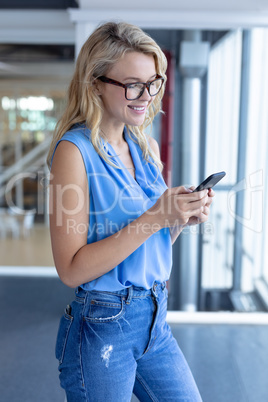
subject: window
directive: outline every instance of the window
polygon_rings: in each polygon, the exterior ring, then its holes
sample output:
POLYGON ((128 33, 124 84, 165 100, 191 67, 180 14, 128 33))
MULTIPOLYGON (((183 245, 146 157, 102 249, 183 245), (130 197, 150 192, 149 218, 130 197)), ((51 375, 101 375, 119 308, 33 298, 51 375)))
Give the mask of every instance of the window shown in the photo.
POLYGON ((246 169, 245 173, 246 185, 244 210, 243 247, 242 272, 242 287, 243 291, 249 291, 254 289, 254 283, 256 279, 262 277, 268 285, 268 260, 267 249, 268 235, 267 231, 268 219, 268 189, 267 191, 268 179, 267 175, 268 161, 267 157, 268 149, 268 115, 267 111, 268 99, 268 29, 259 28, 252 30, 251 37, 250 77, 249 86, 249 105, 246 162, 246 169))
POLYGON ((230 196, 229 189, 236 183, 239 123, 240 91, 242 40, 242 33, 239 29, 226 35, 211 49, 208 72, 208 93, 206 147, 206 164, 205 171, 207 176, 215 172, 224 170, 227 174, 223 181, 217 187, 216 202, 212 205, 210 221, 204 230, 202 256, 202 288, 231 288, 233 279, 234 225, 235 197, 230 196))

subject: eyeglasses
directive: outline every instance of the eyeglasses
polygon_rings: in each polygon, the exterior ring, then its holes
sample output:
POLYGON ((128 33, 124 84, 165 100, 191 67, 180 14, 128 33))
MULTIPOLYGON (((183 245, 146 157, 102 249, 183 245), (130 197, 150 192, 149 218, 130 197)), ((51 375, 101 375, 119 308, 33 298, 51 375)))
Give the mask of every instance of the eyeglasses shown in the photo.
POLYGON ((135 100, 140 98, 143 94, 145 90, 146 87, 148 91, 150 96, 154 96, 158 94, 161 89, 164 82, 164 78, 159 75, 156 75, 156 77, 153 81, 149 81, 145 83, 137 82, 133 83, 123 84, 115 80, 108 78, 104 76, 99 77, 99 80, 105 83, 111 84, 117 86, 123 87, 125 90, 125 98, 128 100, 135 100))

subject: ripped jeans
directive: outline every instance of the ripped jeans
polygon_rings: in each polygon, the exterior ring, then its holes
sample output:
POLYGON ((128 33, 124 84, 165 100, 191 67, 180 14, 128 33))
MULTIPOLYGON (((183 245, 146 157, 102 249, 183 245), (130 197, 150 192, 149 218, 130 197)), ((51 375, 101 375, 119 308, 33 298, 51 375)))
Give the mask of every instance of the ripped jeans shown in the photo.
POLYGON ((76 298, 66 310, 60 321, 56 345, 56 356, 59 361, 60 381, 62 386, 65 390, 68 402, 130 402, 133 392, 141 402, 154 401, 154 402, 177 401, 200 402, 201 398, 187 363, 172 334, 170 328, 166 322, 167 302, 167 290, 164 283, 160 284, 155 283, 152 289, 148 290, 132 286, 128 288, 117 292, 85 291, 81 288, 76 289, 76 298))

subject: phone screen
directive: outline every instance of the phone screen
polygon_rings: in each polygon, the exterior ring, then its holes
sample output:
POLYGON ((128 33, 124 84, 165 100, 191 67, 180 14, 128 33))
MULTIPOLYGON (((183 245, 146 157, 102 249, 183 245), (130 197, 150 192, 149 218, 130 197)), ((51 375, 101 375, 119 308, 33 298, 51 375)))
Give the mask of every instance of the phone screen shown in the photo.
POLYGON ((194 191, 195 192, 200 191, 205 189, 209 189, 216 185, 226 174, 223 170, 222 172, 215 173, 211 175, 202 182, 194 191))

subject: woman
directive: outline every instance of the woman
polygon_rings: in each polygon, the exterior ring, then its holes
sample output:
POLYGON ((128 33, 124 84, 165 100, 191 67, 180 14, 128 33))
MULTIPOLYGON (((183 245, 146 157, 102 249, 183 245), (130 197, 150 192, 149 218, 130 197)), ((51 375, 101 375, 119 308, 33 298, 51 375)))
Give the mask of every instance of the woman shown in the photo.
POLYGON ((56 345, 56 355, 59 360, 61 386, 65 389, 68 401, 121 402, 130 401, 133 391, 141 401, 201 401, 200 396, 188 366, 165 320, 167 305, 166 282, 169 278, 171 266, 171 245, 185 226, 207 221, 213 195, 212 191, 193 192, 183 187, 167 189, 161 174, 161 164, 158 144, 154 139, 146 136, 144 130, 160 110, 165 83, 166 59, 158 45, 139 28, 125 23, 106 23, 95 30, 81 50, 70 86, 66 110, 58 125, 48 159, 51 170, 51 235, 54 260, 60 278, 67 286, 76 288, 76 299, 68 306, 61 320, 56 345))

